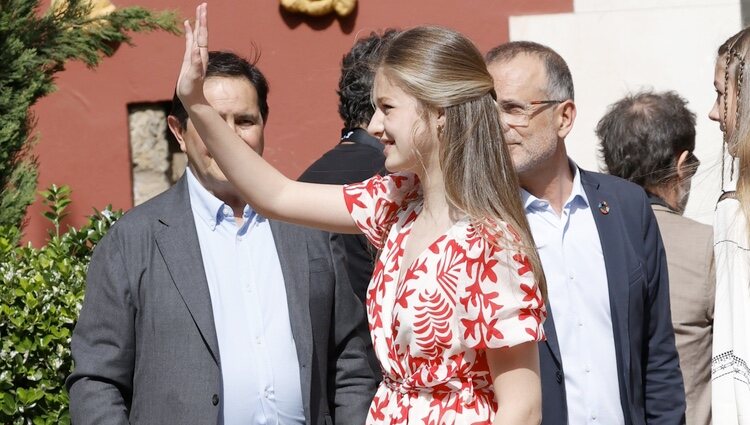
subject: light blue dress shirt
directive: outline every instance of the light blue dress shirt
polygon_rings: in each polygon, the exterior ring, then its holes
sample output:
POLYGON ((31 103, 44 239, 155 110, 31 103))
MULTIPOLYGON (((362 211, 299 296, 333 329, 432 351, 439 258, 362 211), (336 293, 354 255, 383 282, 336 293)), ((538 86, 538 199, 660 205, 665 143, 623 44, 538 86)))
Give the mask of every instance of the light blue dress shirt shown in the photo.
POLYGON ((618 381, 618 376, 606 270, 599 235, 590 206, 582 185, 578 168, 571 161, 571 167, 574 172, 573 188, 559 216, 547 201, 537 198, 523 189, 522 194, 525 210, 540 256, 547 282, 549 303, 553 317, 561 354, 564 374, 569 425, 587 424, 618 425, 624 424, 618 381))
POLYGON ((188 168, 186 171, 191 205, 208 283, 220 355, 222 378, 223 421, 224 425, 273 424, 305 424, 298 360, 290 323, 284 281, 274 239, 268 222, 248 206, 244 207, 244 223, 240 226, 234 217, 232 209, 204 188, 188 168))

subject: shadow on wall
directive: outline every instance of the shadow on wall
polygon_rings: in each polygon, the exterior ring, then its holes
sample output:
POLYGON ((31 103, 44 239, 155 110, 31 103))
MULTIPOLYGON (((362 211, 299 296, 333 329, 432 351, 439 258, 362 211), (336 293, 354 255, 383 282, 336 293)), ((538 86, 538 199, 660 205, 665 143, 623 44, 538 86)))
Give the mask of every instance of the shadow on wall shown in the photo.
POLYGON ((304 23, 312 29, 318 31, 324 30, 330 27, 334 22, 338 22, 340 28, 343 33, 349 35, 355 27, 358 10, 358 2, 353 10, 349 15, 342 17, 333 12, 323 16, 312 16, 299 13, 293 13, 288 11, 279 4, 279 11, 285 23, 290 29, 294 29, 304 23))

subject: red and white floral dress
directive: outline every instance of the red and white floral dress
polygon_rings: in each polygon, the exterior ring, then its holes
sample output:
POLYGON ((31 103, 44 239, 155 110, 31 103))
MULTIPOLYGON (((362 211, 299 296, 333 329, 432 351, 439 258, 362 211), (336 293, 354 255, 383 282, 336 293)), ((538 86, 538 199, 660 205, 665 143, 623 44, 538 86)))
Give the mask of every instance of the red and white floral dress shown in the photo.
POLYGON ((417 257, 408 269, 401 273, 403 253, 414 221, 422 209, 421 189, 415 174, 404 173, 375 178, 343 187, 346 204, 357 225, 380 252, 367 293, 367 313, 374 348, 382 368, 384 378, 370 407, 367 424, 491 424, 497 408, 484 349, 513 346, 528 341, 540 341, 545 339, 542 324, 546 314, 540 291, 525 256, 511 249, 504 249, 501 238, 518 241, 518 235, 505 223, 498 223, 493 235, 499 243, 492 244, 466 219, 456 223, 417 257))

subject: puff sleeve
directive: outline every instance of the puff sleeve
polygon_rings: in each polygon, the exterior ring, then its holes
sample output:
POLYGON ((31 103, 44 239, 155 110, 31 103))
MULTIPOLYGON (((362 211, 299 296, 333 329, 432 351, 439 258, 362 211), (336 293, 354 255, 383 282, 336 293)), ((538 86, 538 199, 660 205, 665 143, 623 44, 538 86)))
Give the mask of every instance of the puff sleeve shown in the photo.
POLYGON ((416 175, 411 173, 396 173, 384 176, 377 175, 363 182, 345 185, 343 189, 345 201, 348 210, 357 226, 377 249, 381 249, 387 237, 387 231, 398 219, 398 213, 409 201, 417 196, 418 188, 418 179, 416 175))
POLYGON ((528 258, 517 249, 519 237, 507 224, 503 223, 497 226, 492 236, 482 235, 474 226, 469 226, 467 257, 467 276, 457 288, 457 314, 460 337, 465 346, 475 349, 486 349, 508 347, 531 341, 544 341, 543 322, 546 316, 546 311, 542 293, 532 271, 528 258))

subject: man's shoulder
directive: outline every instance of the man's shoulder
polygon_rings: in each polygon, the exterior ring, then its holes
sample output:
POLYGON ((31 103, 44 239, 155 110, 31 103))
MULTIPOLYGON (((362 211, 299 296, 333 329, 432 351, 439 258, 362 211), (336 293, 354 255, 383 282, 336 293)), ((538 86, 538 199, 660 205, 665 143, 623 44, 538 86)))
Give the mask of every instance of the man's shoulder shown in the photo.
POLYGON ((684 232, 708 238, 713 238, 713 226, 702 223, 669 210, 659 205, 652 205, 656 217, 662 233, 672 231, 676 233, 680 233, 684 232))
POLYGON ((337 265, 343 267, 343 257, 333 253, 339 253, 344 249, 339 235, 320 230, 273 220, 269 220, 279 260, 282 268, 295 267, 296 263, 307 261, 319 264, 328 264, 327 268, 333 267, 337 265))
POLYGON ((170 215, 177 210, 184 208, 190 208, 186 187, 179 182, 177 184, 151 199, 143 203, 128 210, 113 226, 109 232, 118 235, 128 235, 135 236, 156 229, 161 220, 170 215))
POLYGON ((643 188, 634 183, 616 176, 608 174, 581 169, 579 169, 581 174, 582 183, 593 183, 598 185, 599 190, 617 192, 626 195, 632 195, 640 198, 646 196, 643 188))
POLYGON ((298 179, 301 181, 314 183, 335 184, 346 184, 361 181, 383 172, 385 158, 382 152, 368 145, 356 143, 350 144, 339 144, 325 153, 305 170, 298 179))
POLYGON ((653 215, 647 195, 644 189, 636 184, 618 177, 601 173, 581 170, 581 179, 593 209, 599 208, 597 202, 606 202, 612 215, 621 217, 628 226, 634 230, 640 226, 632 227, 637 223, 644 224, 642 218, 646 215, 653 215))
POLYGON ((323 241, 327 243, 330 239, 331 234, 325 231, 275 220, 269 220, 270 223, 276 237, 280 237, 289 238, 301 242, 323 241))

